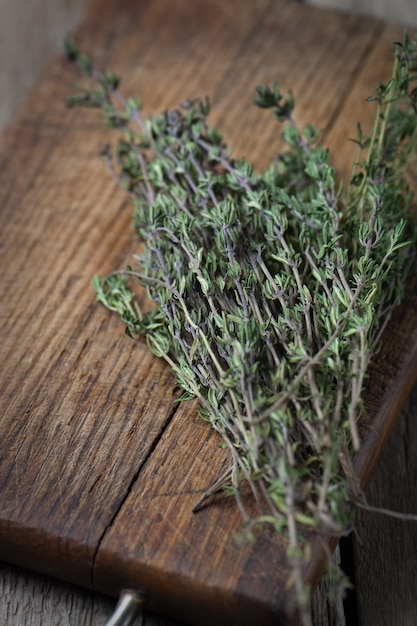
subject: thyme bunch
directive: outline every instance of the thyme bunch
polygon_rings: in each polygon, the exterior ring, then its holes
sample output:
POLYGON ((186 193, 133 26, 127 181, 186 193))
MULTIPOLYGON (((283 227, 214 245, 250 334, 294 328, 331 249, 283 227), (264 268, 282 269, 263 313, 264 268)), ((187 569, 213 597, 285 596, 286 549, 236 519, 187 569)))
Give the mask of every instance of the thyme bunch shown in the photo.
POLYGON ((143 119, 140 101, 121 97, 118 78, 112 73, 99 73, 71 41, 66 51, 97 84, 94 89, 81 91, 68 102, 102 109, 106 124, 123 132, 114 150, 105 153, 113 173, 132 199, 134 207, 134 228, 145 249, 127 269, 93 281, 98 300, 121 316, 131 337, 144 335, 152 352, 169 363, 183 392, 181 399, 198 398, 203 417, 209 421, 230 451, 230 470, 220 479, 221 486, 234 496, 249 531, 267 523, 287 535, 296 596, 304 621, 308 623, 308 590, 304 587, 302 527, 326 533, 342 534, 351 528, 358 491, 350 460, 360 446, 358 419, 365 414, 361 399, 368 364, 377 349, 381 332, 391 312, 403 295, 403 286, 415 253, 416 231, 409 218, 412 196, 406 173, 415 160, 417 133, 417 41, 405 38, 394 46, 395 59, 391 81, 380 85, 372 97, 377 106, 374 127, 368 136, 358 124, 358 158, 346 189, 337 188, 336 173, 313 125, 299 130, 293 118, 294 96, 284 97, 277 85, 257 87, 255 104, 271 111, 283 126, 282 135, 288 148, 268 169, 258 174, 249 160, 233 158, 219 133, 206 121, 211 107, 208 100, 185 101, 180 108, 143 119), (259 517, 251 519, 240 496, 242 483, 248 483, 259 506, 259 517), (132 279, 144 286, 154 306, 147 314, 141 310, 129 283, 132 279))

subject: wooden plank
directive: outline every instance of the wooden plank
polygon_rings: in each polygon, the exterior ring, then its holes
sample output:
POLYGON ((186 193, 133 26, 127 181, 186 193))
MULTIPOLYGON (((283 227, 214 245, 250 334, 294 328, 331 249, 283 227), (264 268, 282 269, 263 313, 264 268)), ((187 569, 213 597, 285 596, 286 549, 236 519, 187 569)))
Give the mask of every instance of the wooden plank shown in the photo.
MULTIPOLYGON (((52 66, 5 137, 1 150, 0 190, 3 281, 0 286, 2 298, 1 412, 3 441, 0 471, 0 557, 116 596, 123 586, 146 587, 149 607, 201 623, 268 623, 293 619, 285 584, 285 541, 267 536, 238 550, 232 540, 240 521, 233 502, 217 502, 193 516, 190 511, 198 496, 221 471, 227 461, 209 427, 197 418, 194 404, 181 405, 175 410, 172 402, 173 384, 168 369, 151 357, 143 343, 128 343, 116 321, 95 305, 89 283, 92 275, 122 266, 135 247, 129 231, 130 211, 122 193, 115 188, 96 153, 103 136, 96 115, 64 109, 63 102, 72 89, 75 74, 60 58, 52 66)), ((124 78, 124 90, 142 94, 148 112, 175 105, 186 97, 211 94, 214 105, 212 120, 222 128, 228 141, 262 167, 279 148, 278 130, 273 119, 249 107, 254 84, 275 78, 300 95, 299 123, 315 122, 331 135, 362 65, 369 69, 375 39, 384 43, 383 29, 377 22, 304 8, 289 0, 221 3, 214 0, 137 2, 125 0, 117 4, 96 2, 79 32, 79 39, 101 66, 113 66, 124 78)), ((382 429, 361 466, 365 475, 394 419, 414 373, 415 334, 407 335, 414 321, 407 307, 395 352, 388 350, 388 359, 403 357, 382 373, 407 381, 405 386, 395 387, 390 411, 382 414, 382 429)), ((318 556, 309 570, 311 578, 318 578, 318 556)))
POLYGON ((49 577, 31 572, 9 565, 1 564, 0 575, 0 623, 5 626, 103 626, 112 614, 115 604, 115 600, 102 595, 55 580, 49 577))
MULTIPOLYGON (((116 600, 102 594, 88 590, 4 563, 0 563, 0 623, 4 626, 58 626, 104 626, 114 611, 116 600)), ((321 593, 315 593, 312 612, 312 621, 314 626, 344 626, 343 615, 343 606, 340 597, 336 606, 329 599, 329 585, 324 580, 321 593)), ((187 626, 184 622, 146 610, 135 620, 132 626, 187 626)))
MULTIPOLYGON (((416 543, 417 526, 413 523, 406 523, 379 515, 360 512, 355 524, 356 534, 354 563, 354 595, 349 603, 348 624, 367 626, 377 623, 386 626, 396 623, 411 626, 415 625, 417 612, 415 591, 417 574, 416 543)), ((0 567, 0 623, 6 626, 52 626, 58 622, 61 626, 83 625, 94 626, 105 623, 111 614, 116 600, 2 563, 0 567)), ((417 435, 416 409, 417 405, 417 388, 414 389, 379 460, 366 491, 369 503, 405 512, 415 512, 417 508, 415 485, 417 477, 417 464, 414 452, 417 435)), ((313 598, 312 622, 314 626, 344 626, 344 609, 339 596, 335 603, 329 600, 329 583, 324 579, 313 598)), ((182 622, 146 612, 135 622, 135 626, 179 626, 182 622)))
MULTIPOLYGON (((412 626, 417 623, 417 599, 415 591, 417 587, 417 525, 415 521, 407 521, 376 513, 359 511, 356 524, 357 533, 353 541, 353 556, 355 583, 355 595, 359 622, 364 625, 378 624, 382 626, 397 624, 412 626)), ((417 514, 417 505, 416 478, 417 474, 417 457, 415 453, 417 445, 416 409, 417 405, 417 388, 414 389, 386 447, 383 451, 367 487, 366 494, 369 505, 404 514, 417 514)))

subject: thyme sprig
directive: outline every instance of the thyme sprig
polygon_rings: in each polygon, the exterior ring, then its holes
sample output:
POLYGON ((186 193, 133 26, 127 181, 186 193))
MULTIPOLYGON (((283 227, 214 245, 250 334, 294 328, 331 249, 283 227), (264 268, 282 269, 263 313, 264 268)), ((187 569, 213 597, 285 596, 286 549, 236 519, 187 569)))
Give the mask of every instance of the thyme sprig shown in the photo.
POLYGON ((289 552, 297 598, 304 622, 309 624, 308 595, 302 576, 304 557, 301 527, 339 535, 351 528, 358 491, 349 460, 361 445, 357 421, 363 416, 362 393, 368 366, 390 313, 403 295, 403 287, 415 252, 416 230, 409 219, 412 195, 406 174, 415 160, 417 135, 417 41, 406 37, 394 46, 395 59, 391 81, 378 87, 371 99, 378 104, 374 127, 368 136, 358 124, 358 158, 347 190, 337 192, 336 174, 313 126, 299 130, 293 118, 294 98, 291 92, 285 99, 277 85, 257 87, 255 104, 271 111, 284 126, 282 136, 289 148, 267 169, 259 174, 248 160, 232 158, 220 134, 207 123, 210 105, 207 100, 186 101, 179 108, 143 119, 140 101, 121 97, 118 78, 112 73, 99 73, 71 41, 66 51, 98 85, 92 90, 83 90, 70 100, 70 104, 101 108, 107 126, 124 131, 113 152, 107 154, 113 173, 134 201, 134 229, 144 244, 143 254, 136 256, 134 266, 93 282, 99 301, 120 315, 131 336, 144 335, 151 350, 169 363, 183 392, 182 399, 198 398, 202 412, 230 451, 231 467, 220 481, 224 489, 233 494, 249 530, 268 523, 289 537, 289 552), (143 313, 129 285, 131 278, 144 287, 155 307, 143 313), (259 507, 259 516, 252 520, 240 495, 243 481, 249 484, 259 507))

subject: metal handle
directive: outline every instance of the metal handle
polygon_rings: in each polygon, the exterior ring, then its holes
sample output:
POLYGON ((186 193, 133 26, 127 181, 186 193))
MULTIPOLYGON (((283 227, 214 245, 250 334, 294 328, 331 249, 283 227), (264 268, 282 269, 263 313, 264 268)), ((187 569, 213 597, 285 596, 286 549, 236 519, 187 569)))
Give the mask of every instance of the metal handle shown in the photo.
POLYGON ((132 590, 126 590, 121 592, 119 600, 113 613, 109 620, 106 622, 105 626, 131 626, 134 620, 141 612, 144 600, 143 596, 139 592, 132 590))

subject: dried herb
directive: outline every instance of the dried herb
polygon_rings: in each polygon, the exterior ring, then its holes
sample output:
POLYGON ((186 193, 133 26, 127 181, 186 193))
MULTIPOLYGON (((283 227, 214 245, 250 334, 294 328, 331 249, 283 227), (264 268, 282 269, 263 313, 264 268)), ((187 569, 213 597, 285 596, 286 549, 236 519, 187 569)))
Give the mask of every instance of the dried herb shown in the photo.
POLYGON ((89 59, 70 41, 66 51, 98 85, 91 91, 82 91, 70 100, 70 104, 101 108, 107 125, 124 133, 107 157, 120 183, 133 200, 135 232, 144 243, 144 253, 135 258, 133 266, 102 279, 93 279, 99 301, 120 315, 131 336, 144 335, 152 352, 168 361, 183 392, 182 399, 198 398, 203 414, 230 450, 230 470, 221 485, 234 495, 249 532, 267 523, 289 537, 289 555, 298 604, 305 624, 309 624, 308 591, 303 584, 302 567, 305 559, 302 527, 339 535, 351 530, 356 502, 360 497, 350 459, 361 444, 357 424, 364 411, 361 400, 366 371, 392 309, 402 297, 404 283, 415 254, 416 230, 409 217, 412 197, 406 174, 415 161, 417 134, 417 42, 406 37, 394 46, 395 59, 391 81, 380 85, 371 99, 377 104, 374 128, 367 136, 358 124, 358 158, 349 184, 338 192, 334 170, 313 126, 298 129, 293 118, 294 99, 291 92, 285 99, 277 85, 257 87, 255 104, 271 111, 284 126, 282 134, 288 148, 269 168, 258 174, 248 160, 232 158, 219 133, 208 124, 209 101, 185 101, 180 108, 143 119, 139 100, 124 100, 118 89, 119 79, 112 73, 97 73, 89 59), (132 279, 144 287, 155 306, 149 313, 142 312, 129 285, 132 279), (250 519, 240 495, 241 484, 248 483, 259 506, 259 517, 250 519))

